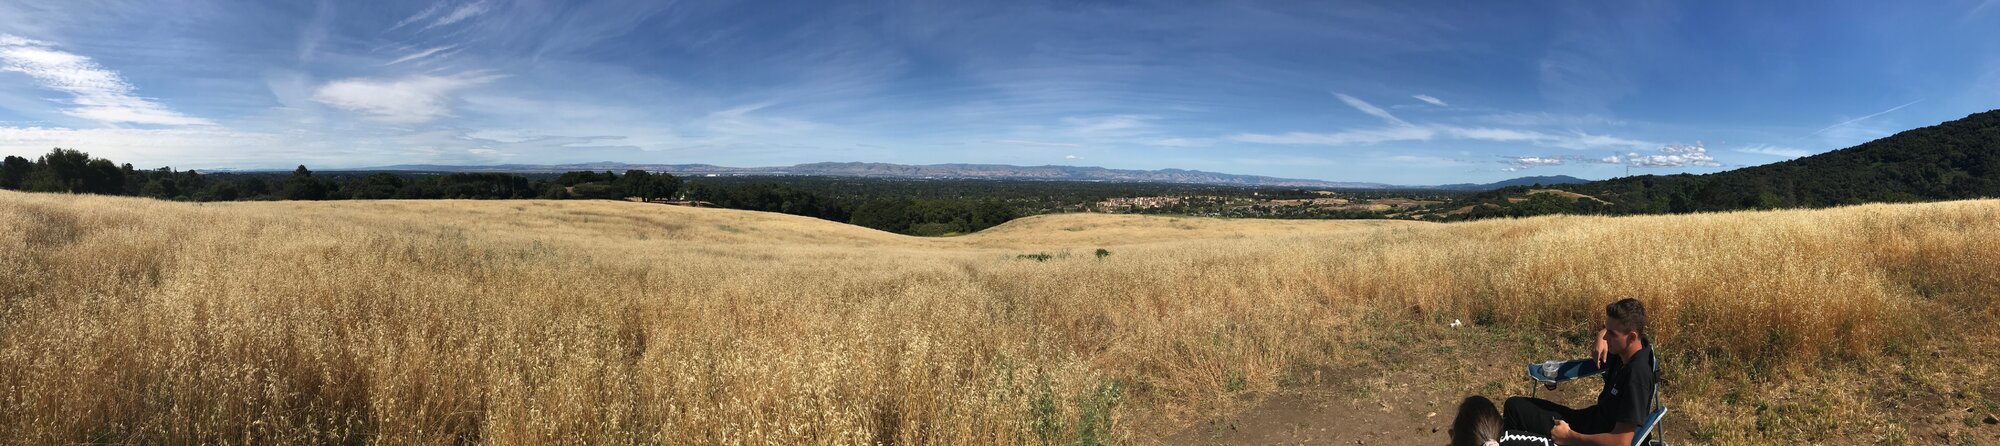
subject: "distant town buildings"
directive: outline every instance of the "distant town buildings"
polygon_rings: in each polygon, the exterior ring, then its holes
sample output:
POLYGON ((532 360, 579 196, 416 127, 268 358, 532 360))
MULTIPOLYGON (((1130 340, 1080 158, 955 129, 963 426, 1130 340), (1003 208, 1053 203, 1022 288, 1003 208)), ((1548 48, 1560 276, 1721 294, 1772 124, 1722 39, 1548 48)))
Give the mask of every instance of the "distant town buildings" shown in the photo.
POLYGON ((1157 208, 1181 203, 1185 199, 1181 197, 1157 196, 1153 197, 1120 197, 1110 198, 1098 203, 1099 208, 1118 208, 1127 207, 1143 209, 1157 208))

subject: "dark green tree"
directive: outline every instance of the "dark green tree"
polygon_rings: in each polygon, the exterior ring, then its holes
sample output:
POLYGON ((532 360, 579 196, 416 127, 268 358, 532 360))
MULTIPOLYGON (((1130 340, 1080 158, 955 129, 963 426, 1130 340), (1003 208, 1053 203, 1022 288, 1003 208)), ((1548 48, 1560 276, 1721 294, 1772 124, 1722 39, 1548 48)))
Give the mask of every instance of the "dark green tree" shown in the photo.
POLYGON ((303 165, 299 165, 290 177, 286 179, 285 183, 278 193, 278 198, 286 200, 323 200, 328 198, 330 192, 327 184, 313 177, 312 172, 303 165))
POLYGON ((623 199, 623 190, 609 183, 603 182, 590 182, 578 184, 569 188, 569 195, 574 198, 583 199, 623 199))
POLYGON ((647 171, 634 169, 627 171, 623 177, 617 183, 623 188, 626 195, 639 197, 648 202, 656 200, 670 199, 680 186, 680 180, 672 175, 664 173, 654 174, 647 171))
POLYGON ((35 169, 35 163, 25 158, 17 156, 6 156, 4 160, 0 160, 0 189, 21 190, 29 176, 35 169))
POLYGON ((162 199, 172 199, 181 194, 177 182, 170 177, 156 177, 147 182, 141 189, 141 196, 162 199))
POLYGON ((573 186, 579 184, 593 182, 611 182, 617 180, 617 176, 610 171, 606 171, 601 173, 588 171, 571 171, 560 175, 554 182, 559 185, 564 186, 573 186))
POLYGON ((383 199, 396 198, 405 185, 404 179, 394 174, 386 173, 377 173, 368 176, 351 185, 349 189, 350 197, 356 199, 383 199))
POLYGON ((88 154, 79 151, 57 148, 37 160, 35 171, 28 181, 28 190, 44 192, 64 192, 73 193, 82 191, 86 174, 90 160, 88 154))
POLYGON ((195 194, 193 198, 197 201, 232 201, 237 200, 243 196, 241 189, 236 181, 223 180, 210 182, 206 188, 195 194))
POLYGON ((617 183, 623 191, 624 196, 631 197, 640 197, 645 201, 650 201, 654 198, 651 192, 653 184, 653 176, 649 171, 634 169, 625 172, 624 176, 617 183))

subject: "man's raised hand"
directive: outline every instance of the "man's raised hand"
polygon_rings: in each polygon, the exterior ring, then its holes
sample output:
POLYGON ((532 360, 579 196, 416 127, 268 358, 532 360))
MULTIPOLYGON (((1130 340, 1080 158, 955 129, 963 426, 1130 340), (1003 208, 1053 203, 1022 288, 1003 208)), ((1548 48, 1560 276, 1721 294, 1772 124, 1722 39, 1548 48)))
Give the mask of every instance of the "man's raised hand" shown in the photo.
POLYGON ((1608 356, 1608 344, 1605 339, 1606 329, 1600 329, 1597 334, 1595 342, 1592 351, 1593 357, 1598 367, 1602 367, 1608 356))

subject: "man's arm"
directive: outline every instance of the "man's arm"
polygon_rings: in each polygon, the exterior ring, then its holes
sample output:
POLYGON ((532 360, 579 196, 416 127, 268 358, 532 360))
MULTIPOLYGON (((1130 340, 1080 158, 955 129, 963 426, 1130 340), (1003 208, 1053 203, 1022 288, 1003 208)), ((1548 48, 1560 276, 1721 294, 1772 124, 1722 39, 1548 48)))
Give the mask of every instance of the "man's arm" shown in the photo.
POLYGON ((1602 367, 1609 355, 1608 344, 1605 339, 1606 329, 1600 329, 1597 333, 1592 351, 1597 366, 1602 367))
POLYGON ((1570 429, 1567 423, 1558 419, 1550 437, 1559 445, 1570 446, 1629 446, 1636 431, 1636 425, 1621 422, 1615 423, 1611 432, 1599 434, 1579 434, 1570 429))

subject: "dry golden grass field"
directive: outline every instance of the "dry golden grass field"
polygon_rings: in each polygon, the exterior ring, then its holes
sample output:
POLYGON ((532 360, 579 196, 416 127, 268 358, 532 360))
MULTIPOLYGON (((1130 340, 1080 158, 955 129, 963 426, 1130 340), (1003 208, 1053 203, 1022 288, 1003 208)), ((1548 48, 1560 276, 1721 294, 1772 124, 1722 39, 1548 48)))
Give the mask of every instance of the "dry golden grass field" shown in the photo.
POLYGON ((1030 217, 966 237, 914 238, 802 217, 739 211, 591 201, 393 201, 180 203, 131 198, 0 192, 0 441, 11 443, 980 444, 1156 443, 1255 408, 1267 396, 1302 387, 1329 386, 1349 402, 1400 395, 1441 395, 1436 401, 1382 401, 1382 410, 1416 411, 1387 444, 1442 444, 1422 414, 1474 392, 1497 399, 1522 390, 1519 363, 1580 355, 1604 304, 1624 295, 1645 300, 1663 362, 1669 433, 1677 444, 1994 444, 2000 432, 1980 418, 2000 410, 2000 265, 2000 200, 1652 217, 1556 217, 1443 224, 1385 221, 1236 220, 1077 214, 1030 217))

